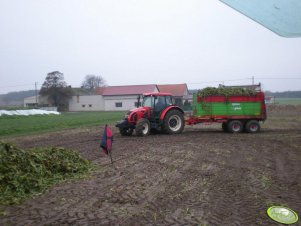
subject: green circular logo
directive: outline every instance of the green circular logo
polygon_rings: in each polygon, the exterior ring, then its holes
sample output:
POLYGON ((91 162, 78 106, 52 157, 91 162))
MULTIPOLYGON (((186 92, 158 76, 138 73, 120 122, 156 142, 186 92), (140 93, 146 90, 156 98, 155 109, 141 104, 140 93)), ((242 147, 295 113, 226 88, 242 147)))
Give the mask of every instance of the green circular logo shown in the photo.
POLYGON ((273 206, 269 208, 268 207, 267 213, 270 218, 277 222, 285 224, 292 224, 297 222, 298 220, 298 215, 292 210, 286 207, 278 206, 273 206))

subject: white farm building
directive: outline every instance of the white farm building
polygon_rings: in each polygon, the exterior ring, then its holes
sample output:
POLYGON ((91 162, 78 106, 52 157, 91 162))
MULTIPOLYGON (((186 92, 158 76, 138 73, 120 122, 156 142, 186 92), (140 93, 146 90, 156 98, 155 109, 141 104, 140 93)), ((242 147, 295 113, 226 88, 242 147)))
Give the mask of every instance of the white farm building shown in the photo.
MULTIPOLYGON (((69 111, 126 111, 132 109, 136 107, 138 102, 138 97, 144 93, 157 92, 169 92, 178 100, 182 101, 188 98, 188 89, 186 84, 176 84, 162 85, 150 84, 148 85, 139 85, 117 86, 113 86, 101 87, 97 89, 95 94, 92 95, 84 94, 73 95, 69 102, 69 111)), ((24 106, 33 106, 36 102, 36 97, 24 98, 24 106)), ((45 98, 43 98, 43 106, 45 106, 45 98)), ((39 106, 41 98, 38 98, 39 106)), ((51 103, 47 105, 51 108, 51 103)))

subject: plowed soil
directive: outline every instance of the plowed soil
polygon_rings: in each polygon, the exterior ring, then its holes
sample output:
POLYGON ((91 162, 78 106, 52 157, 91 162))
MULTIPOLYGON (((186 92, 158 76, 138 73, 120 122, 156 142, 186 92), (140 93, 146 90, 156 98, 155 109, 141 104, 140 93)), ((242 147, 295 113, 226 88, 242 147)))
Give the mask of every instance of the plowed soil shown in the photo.
POLYGON ((291 208, 301 216, 301 112, 296 110, 281 112, 274 109, 258 134, 230 134, 222 132, 220 125, 200 125, 192 127, 187 126, 182 134, 176 135, 153 134, 146 137, 122 137, 114 128, 113 158, 114 162, 112 167, 108 158, 101 153, 98 148, 100 135, 103 128, 95 128, 68 130, 40 135, 17 137, 11 141, 25 148, 40 146, 56 146, 70 148, 78 152, 84 157, 96 163, 99 167, 90 178, 78 181, 67 182, 51 188, 45 193, 25 202, 20 205, 3 207, 3 213, 0 217, 0 225, 209 225, 244 225, 280 225, 268 218, 266 211, 269 206, 274 204, 287 206, 291 208))

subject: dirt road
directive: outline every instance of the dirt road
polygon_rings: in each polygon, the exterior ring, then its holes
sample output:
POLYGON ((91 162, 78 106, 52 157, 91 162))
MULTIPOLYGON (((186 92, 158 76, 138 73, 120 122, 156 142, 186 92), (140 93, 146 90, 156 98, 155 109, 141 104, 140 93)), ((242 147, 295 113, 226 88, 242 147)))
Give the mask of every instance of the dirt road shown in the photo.
POLYGON ((99 138, 102 128, 79 129, 33 136, 23 137, 18 138, 12 141, 23 147, 46 146, 59 146, 73 149, 99 165, 99 169, 89 178, 85 180, 65 183, 54 187, 45 193, 18 206, 11 206, 4 209, 5 213, 0 218, 0 225, 209 225, 278 225, 266 216, 266 208, 273 204, 287 205, 301 215, 301 124, 300 113, 291 112, 288 117, 284 114, 274 114, 264 126, 260 134, 228 134, 223 132, 219 126, 205 126, 187 127, 181 135, 167 135, 157 134, 146 137, 122 137, 114 130, 115 139, 113 147, 114 168, 109 163, 109 159, 103 156, 98 150, 99 138))

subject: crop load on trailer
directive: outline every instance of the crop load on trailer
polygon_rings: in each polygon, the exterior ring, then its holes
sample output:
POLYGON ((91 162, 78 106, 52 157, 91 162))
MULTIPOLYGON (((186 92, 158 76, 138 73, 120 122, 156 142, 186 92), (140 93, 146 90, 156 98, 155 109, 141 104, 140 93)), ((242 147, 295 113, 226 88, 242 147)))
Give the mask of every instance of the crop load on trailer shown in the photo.
POLYGON ((235 133, 244 131, 252 133, 259 132, 260 128, 259 121, 264 121, 266 118, 266 113, 264 93, 253 90, 240 88, 206 88, 193 95, 193 114, 186 122, 187 124, 192 125, 205 122, 220 122, 224 131, 235 133))

